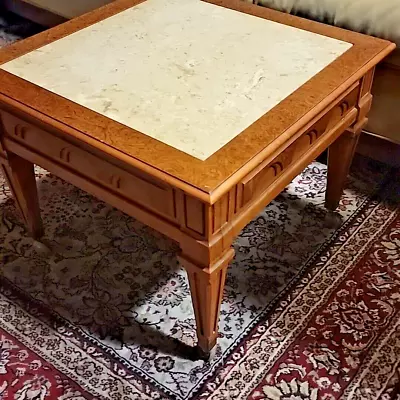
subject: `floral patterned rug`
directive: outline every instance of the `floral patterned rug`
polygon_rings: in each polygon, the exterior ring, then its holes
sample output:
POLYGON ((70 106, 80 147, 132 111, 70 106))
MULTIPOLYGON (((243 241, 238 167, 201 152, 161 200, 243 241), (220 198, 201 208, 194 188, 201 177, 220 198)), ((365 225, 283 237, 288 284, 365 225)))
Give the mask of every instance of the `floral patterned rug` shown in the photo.
POLYGON ((24 19, 10 12, 8 12, 2 7, 2 3, 0 0, 0 47, 10 44, 17 40, 36 34, 44 29, 40 26, 24 19))
MULTIPOLYGON (((321 163, 313 163, 241 233, 235 244, 236 256, 229 271, 222 307, 217 354, 211 362, 190 359, 188 349, 195 344, 194 317, 186 275, 176 261, 176 245, 133 219, 39 168, 37 174, 42 214, 46 230, 45 242, 51 251, 45 252, 25 234, 10 194, 0 176, 0 399, 119 399, 176 399, 180 400, 225 399, 316 400, 395 399, 400 390, 400 180, 398 174, 384 166, 359 157, 356 161, 339 209, 342 222, 338 229, 326 227, 323 203, 327 168, 321 163)), ((8 42, 25 35, 0 19, 0 35, 8 42)))
POLYGON ((190 295, 185 273, 176 263, 176 245, 129 217, 41 169, 37 169, 42 214, 46 230, 45 240, 52 253, 42 252, 24 232, 7 188, 0 182, 0 259, 1 263, 0 314, 0 398, 31 399, 208 399, 390 399, 397 389, 400 348, 400 214, 395 198, 400 188, 393 172, 380 165, 358 158, 340 207, 342 226, 337 230, 325 227, 323 202, 327 169, 323 164, 313 163, 243 231, 235 244, 237 257, 230 268, 221 312, 220 335, 216 357, 210 362, 191 360, 185 350, 195 344, 195 327, 190 295))

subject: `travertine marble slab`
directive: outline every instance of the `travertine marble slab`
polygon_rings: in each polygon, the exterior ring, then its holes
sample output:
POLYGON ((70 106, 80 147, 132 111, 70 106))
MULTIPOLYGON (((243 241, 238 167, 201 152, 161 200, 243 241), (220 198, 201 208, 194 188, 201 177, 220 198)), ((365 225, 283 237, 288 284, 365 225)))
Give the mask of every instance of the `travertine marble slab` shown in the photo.
POLYGON ((3 69, 200 159, 206 159, 351 47, 350 44, 195 0, 147 0, 146 2, 3 65, 3 69))

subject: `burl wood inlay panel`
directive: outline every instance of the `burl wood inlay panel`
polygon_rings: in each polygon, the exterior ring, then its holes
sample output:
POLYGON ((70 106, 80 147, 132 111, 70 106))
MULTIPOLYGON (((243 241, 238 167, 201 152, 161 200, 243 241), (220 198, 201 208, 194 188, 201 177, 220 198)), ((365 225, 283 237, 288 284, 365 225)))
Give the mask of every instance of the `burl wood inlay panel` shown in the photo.
MULTIPOLYGON (((237 179, 243 176, 242 166, 247 163, 250 172, 259 161, 256 155, 261 153, 268 145, 271 152, 275 151, 280 145, 279 141, 284 137, 288 138, 310 118, 318 113, 347 88, 362 77, 363 73, 374 66, 371 61, 377 56, 380 60, 393 49, 393 45, 385 41, 301 19, 261 7, 257 7, 242 1, 228 0, 224 1, 214 0, 215 5, 231 8, 257 17, 353 44, 351 48, 251 125, 205 161, 197 159, 172 147, 77 104, 70 101, 0 69, 0 102, 7 103, 12 99, 27 107, 26 111, 37 117, 52 116, 48 123, 67 125, 78 139, 92 145, 96 142, 106 152, 139 168, 144 170, 150 165, 154 167, 154 172, 164 180, 185 190, 188 188, 183 182, 206 193, 210 193, 228 179, 237 179)), ((0 49, 0 64, 11 60, 60 39, 138 4, 139 0, 119 0, 102 9, 81 17, 12 46, 8 50, 0 49)))
POLYGON ((350 48, 352 44, 266 20, 196 0, 148 0, 141 4, 5 64, 1 68, 39 86, 202 160, 214 153, 350 48), (112 47, 112 52, 104 52, 104 46, 112 47), (258 38, 263 38, 261 47, 258 38))
MULTIPOLYGON (((319 140, 330 134, 335 134, 346 117, 352 112, 355 117, 358 112, 358 119, 363 120, 368 111, 372 98, 370 92, 365 92, 365 81, 370 79, 373 70, 346 94, 342 96, 311 126, 290 145, 279 151, 279 155, 272 160, 267 160, 256 167, 239 182, 210 207, 206 204, 182 194, 182 203, 184 210, 182 226, 196 234, 206 238, 215 233, 220 231, 226 223, 231 223, 242 210, 246 206, 254 199, 268 189, 281 175, 285 174, 289 167, 317 145, 319 140)), ((287 183, 291 180, 289 176, 287 183)))

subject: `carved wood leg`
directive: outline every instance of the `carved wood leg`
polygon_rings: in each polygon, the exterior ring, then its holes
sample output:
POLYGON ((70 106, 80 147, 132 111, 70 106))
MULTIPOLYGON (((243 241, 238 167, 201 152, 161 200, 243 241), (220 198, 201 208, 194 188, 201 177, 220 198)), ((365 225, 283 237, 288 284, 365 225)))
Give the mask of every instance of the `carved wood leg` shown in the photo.
POLYGON ((326 208, 333 212, 337 208, 344 188, 352 161, 357 145, 362 130, 368 121, 367 115, 371 107, 372 101, 371 89, 374 75, 374 69, 370 69, 362 79, 360 87, 356 106, 358 110, 358 114, 356 122, 343 133, 328 149, 328 176, 325 203, 326 208))
POLYGON ((30 162, 12 153, 7 153, 7 157, 1 164, 1 168, 9 187, 13 193, 17 207, 18 208, 28 230, 31 235, 36 239, 40 238, 43 234, 43 227, 41 219, 36 182, 34 171, 34 165, 30 162))
POLYGON ((192 258, 190 254, 183 254, 180 259, 188 274, 197 327, 198 345, 202 358, 208 358, 212 349, 216 345, 218 334, 218 327, 220 307, 224 290, 226 274, 229 263, 234 256, 234 249, 229 249, 218 258, 207 266, 202 266, 202 264, 192 258))
POLYGON ((331 211, 333 211, 338 207, 340 199, 342 195, 352 161, 358 141, 359 134, 354 134, 351 132, 347 131, 339 137, 328 149, 328 170, 327 185, 325 201, 325 207, 331 211))

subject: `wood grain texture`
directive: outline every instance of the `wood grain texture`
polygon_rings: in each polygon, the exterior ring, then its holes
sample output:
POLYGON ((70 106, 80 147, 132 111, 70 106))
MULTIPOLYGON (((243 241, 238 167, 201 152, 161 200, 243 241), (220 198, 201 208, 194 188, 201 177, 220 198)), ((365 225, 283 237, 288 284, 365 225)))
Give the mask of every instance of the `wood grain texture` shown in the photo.
POLYGON ((375 68, 371 68, 364 76, 362 79, 362 84, 360 94, 360 98, 362 98, 366 95, 370 93, 371 91, 372 86, 375 73, 375 68))
POLYGON ((38 239, 42 236, 44 232, 41 217, 35 176, 34 169, 34 165, 25 159, 18 156, 12 153, 7 153, 7 158, 0 157, 0 163, 1 171, 14 197, 16 205, 23 219, 25 225, 29 233, 33 238, 38 239))
POLYGON ((338 207, 343 191, 356 147, 360 135, 354 135, 349 132, 347 132, 342 135, 329 147, 328 154, 328 171, 325 206, 329 210, 334 211, 338 207))
MULTIPOLYGON (((179 182, 183 182, 210 195, 226 181, 239 180, 254 168, 260 161, 287 141, 313 117, 319 113, 393 49, 394 45, 386 41, 327 26, 235 0, 215 1, 215 4, 234 9, 264 18, 353 43, 352 48, 244 131, 220 150, 205 161, 198 160, 147 136, 49 92, 4 71, 0 71, 1 89, 0 108, 14 100, 20 104, 19 108, 37 118, 50 117, 52 125, 56 122, 68 126, 77 138, 84 142, 97 141, 97 146, 114 157, 122 159, 123 155, 128 156, 129 163, 140 169, 153 169, 152 174, 175 185, 179 182)), ((67 35, 139 3, 135 0, 119 0, 74 20, 0 51, 0 64, 67 35)), ((210 197, 215 200, 229 189, 224 186, 224 190, 219 190, 217 194, 210 197)), ((183 190, 191 190, 181 185, 183 190)))
MULTIPOLYGON (((36 239, 41 237, 44 233, 43 226, 40 214, 40 209, 34 169, 34 165, 27 160, 11 152, 7 151, 4 145, 4 140, 5 128, 0 117, 0 170, 4 177, 14 197, 16 206, 30 235, 36 239)), ((15 134, 24 136, 24 129, 17 129, 15 134)))
POLYGON ((187 258, 184 254, 180 256, 180 260, 187 272, 189 280, 192 298, 196 321, 198 344, 203 353, 208 354, 216 344, 218 335, 218 327, 220 307, 222 300, 228 264, 234 258, 234 250, 231 249, 226 252, 213 264, 206 268, 200 268, 191 258, 187 258))
POLYGON ((337 124, 342 119, 352 111, 356 109, 357 102, 359 96, 360 86, 357 86, 338 100, 335 106, 333 107, 314 124, 309 127, 304 134, 299 137, 285 149, 281 148, 279 154, 272 161, 268 159, 262 163, 249 174, 241 180, 240 184, 243 186, 240 191, 242 192, 241 201, 242 206, 248 202, 255 196, 267 189, 291 164, 304 154, 314 145, 316 141, 321 139, 325 134, 330 132, 337 124))
MULTIPOLYGON (((0 116, 4 128, 0 133, 0 161, 29 229, 35 234, 40 232, 40 218, 32 164, 37 164, 161 232, 180 244, 182 263, 188 272, 196 318, 199 346, 203 352, 208 353, 217 341, 219 311, 228 264, 234 254, 231 247, 236 235, 316 157, 330 147, 327 206, 332 209, 337 206, 360 132, 365 125, 372 98, 370 93, 374 66, 394 48, 389 42, 330 27, 233 0, 220 0, 216 4, 354 43, 352 48, 207 160, 200 161, 113 121, 77 105, 3 71, 0 72, 0 116)), ((3 62, 69 34, 138 3, 134 0, 120 0, 101 9, 27 40, 0 52, 0 58, 3 62)))
POLYGON ((325 207, 333 212, 338 207, 345 185, 352 161, 358 142, 362 130, 368 122, 367 115, 370 110, 372 102, 372 96, 370 92, 372 86, 374 73, 374 67, 361 79, 356 107, 357 111, 357 119, 335 142, 331 144, 328 150, 328 169, 327 184, 325 200, 325 207))
POLYGON ((263 191, 254 196, 250 202, 243 207, 241 211, 226 225, 226 229, 214 236, 213 245, 216 249, 219 244, 222 248, 226 237, 230 238, 231 236, 235 237, 248 223, 252 219, 271 201, 309 164, 319 155, 340 137, 346 130, 355 123, 357 116, 357 110, 353 109, 334 127, 321 138, 321 140, 315 142, 303 155, 292 162, 276 180, 275 180, 263 191))
POLYGON ((40 143, 40 152, 50 159, 60 163, 72 170, 77 171, 81 174, 129 199, 134 198, 137 203, 167 218, 174 219, 174 201, 172 188, 147 176, 130 173, 77 146, 6 112, 0 112, 4 128, 4 136, 17 141, 30 148, 35 149, 40 143))

